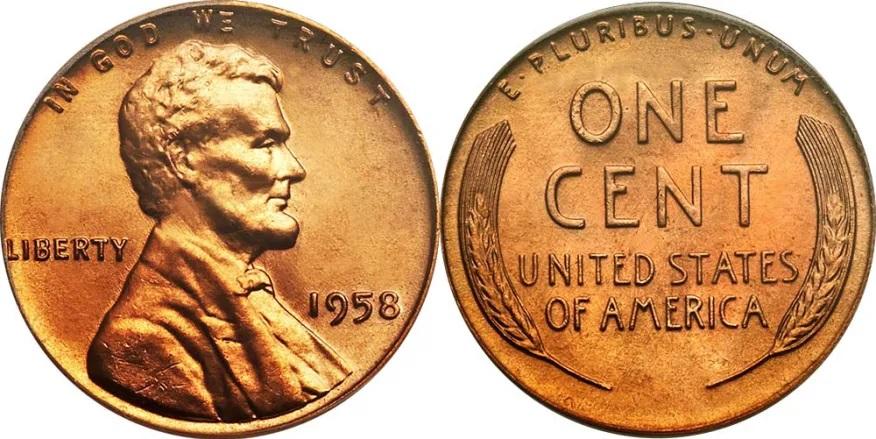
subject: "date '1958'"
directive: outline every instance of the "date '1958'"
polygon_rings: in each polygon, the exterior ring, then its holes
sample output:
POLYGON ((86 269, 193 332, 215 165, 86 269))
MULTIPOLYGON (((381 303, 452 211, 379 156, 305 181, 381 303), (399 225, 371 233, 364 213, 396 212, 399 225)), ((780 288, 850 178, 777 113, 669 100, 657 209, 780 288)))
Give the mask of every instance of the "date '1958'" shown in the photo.
POLYGON ((311 292, 309 296, 309 315, 313 318, 318 318, 322 307, 332 315, 331 326, 336 326, 342 323, 350 313, 353 324, 361 324, 371 319, 375 312, 382 320, 394 320, 401 312, 398 293, 394 291, 384 291, 378 294, 371 291, 356 291, 351 294, 344 293, 339 291, 333 291, 325 295, 325 299, 321 301, 319 292, 311 292))

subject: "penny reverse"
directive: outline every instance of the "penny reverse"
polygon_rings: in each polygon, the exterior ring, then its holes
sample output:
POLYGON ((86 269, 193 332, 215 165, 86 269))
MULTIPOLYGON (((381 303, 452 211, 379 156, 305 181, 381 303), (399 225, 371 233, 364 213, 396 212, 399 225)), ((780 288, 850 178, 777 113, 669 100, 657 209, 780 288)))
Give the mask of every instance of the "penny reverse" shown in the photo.
POLYGON ((499 368, 526 392, 562 414, 602 428, 640 434, 692 433, 725 425, 758 412, 792 391, 823 361, 845 330, 861 297, 873 250, 873 193, 867 162, 852 122, 823 78, 799 55, 775 37, 745 21, 712 10, 676 4, 635 4, 596 12, 564 24, 528 46, 495 76, 475 103, 458 136, 446 174, 443 201, 443 240, 448 273, 462 314, 479 343, 499 368))

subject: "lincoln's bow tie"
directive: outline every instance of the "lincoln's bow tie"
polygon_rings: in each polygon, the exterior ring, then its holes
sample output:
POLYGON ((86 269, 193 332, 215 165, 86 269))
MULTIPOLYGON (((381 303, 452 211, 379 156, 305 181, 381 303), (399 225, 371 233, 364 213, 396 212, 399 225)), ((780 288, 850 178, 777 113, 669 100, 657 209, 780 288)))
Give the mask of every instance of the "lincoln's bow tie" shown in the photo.
POLYGON ((248 295, 255 291, 264 290, 273 295, 274 291, 271 279, 267 273, 262 269, 250 266, 237 280, 242 290, 236 293, 236 294, 249 296, 248 295))

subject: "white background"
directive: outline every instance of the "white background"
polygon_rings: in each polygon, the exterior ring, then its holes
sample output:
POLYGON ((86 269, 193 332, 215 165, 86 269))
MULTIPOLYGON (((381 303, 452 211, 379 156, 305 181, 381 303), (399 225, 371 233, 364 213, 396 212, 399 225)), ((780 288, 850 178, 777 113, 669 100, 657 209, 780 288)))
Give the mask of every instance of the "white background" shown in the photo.
MULTIPOLYGON (((325 25, 354 44, 383 70, 410 106, 426 137, 440 186, 454 138, 471 104, 496 71, 522 48, 552 28, 575 17, 613 5, 610 1, 575 1, 499 2, 495 1, 431 2, 270 0, 274 6, 293 11, 325 25)), ((430 292, 418 319, 405 342, 384 369, 358 393, 334 409, 302 425, 274 434, 278 437, 444 437, 448 435, 557 438, 566 437, 598 438, 615 436, 564 418, 524 394, 491 363, 469 332, 455 304, 439 254, 430 292)), ((3 60, 0 76, 0 156, 7 157, 23 117, 53 74, 74 54, 99 35, 124 21, 172 3, 165 1, 78 1, 50 3, 41 1, 7 2, 0 20, 3 60)), ((0 280, 0 390, 0 437, 160 437, 165 435, 124 419, 96 403, 63 376, 48 359, 28 331, 5 280, 0 280)), ((871 157, 876 156, 873 101, 873 18, 876 8, 864 2, 838 1, 822 2, 702 1, 698 3, 735 15, 770 31, 803 55, 830 84, 850 114, 871 157)), ((876 299, 873 279, 845 336, 822 366, 802 386, 771 408, 743 422, 703 435, 710 438, 755 437, 777 434, 783 437, 871 436, 876 391, 874 342, 869 338, 876 333, 876 299)))

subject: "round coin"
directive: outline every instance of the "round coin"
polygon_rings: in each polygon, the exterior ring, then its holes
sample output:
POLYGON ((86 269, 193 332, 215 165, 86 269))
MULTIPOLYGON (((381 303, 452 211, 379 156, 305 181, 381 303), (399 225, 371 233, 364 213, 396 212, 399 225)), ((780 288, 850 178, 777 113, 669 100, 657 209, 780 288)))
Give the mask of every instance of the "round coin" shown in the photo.
POLYGON ((448 274, 461 311, 474 336, 496 365, 528 394, 562 414, 602 428, 638 434, 693 433, 728 424, 758 412, 792 391, 823 361, 845 330, 861 297, 873 251, 873 191, 867 162, 854 126, 828 85, 804 59, 774 36, 745 21, 712 10, 676 4, 635 4, 596 12, 560 26, 531 44, 501 69, 478 98, 459 133, 446 173, 443 200, 443 241, 448 274))
POLYGON ((248 435, 271 431, 307 420, 335 406, 367 382, 396 350, 413 323, 428 287, 437 251, 437 194, 431 165, 421 134, 406 104, 378 68, 342 38, 317 23, 277 8, 240 2, 182 4, 139 17, 105 33, 69 61, 43 90, 25 119, 9 160, 3 194, 2 227, 5 264, 17 302, 34 336, 57 366, 87 394, 116 412, 153 428, 189 435, 248 435))

